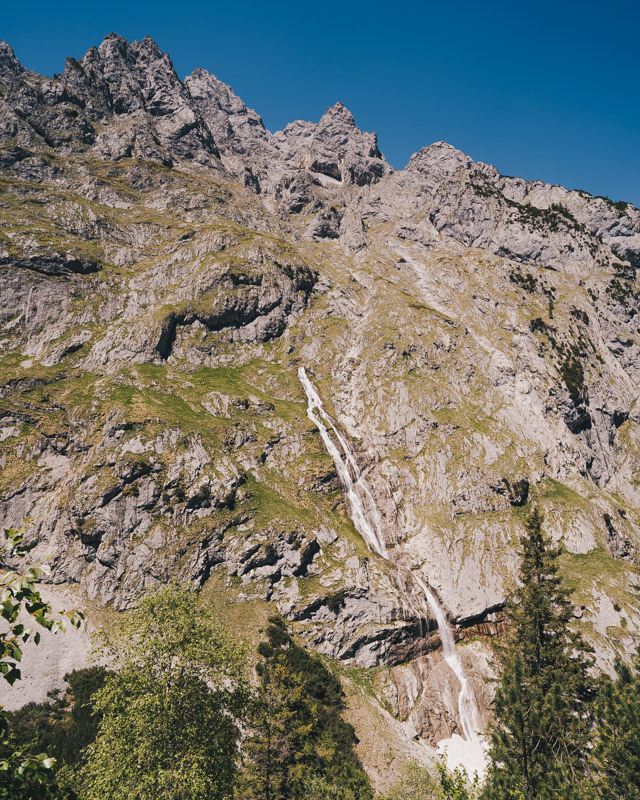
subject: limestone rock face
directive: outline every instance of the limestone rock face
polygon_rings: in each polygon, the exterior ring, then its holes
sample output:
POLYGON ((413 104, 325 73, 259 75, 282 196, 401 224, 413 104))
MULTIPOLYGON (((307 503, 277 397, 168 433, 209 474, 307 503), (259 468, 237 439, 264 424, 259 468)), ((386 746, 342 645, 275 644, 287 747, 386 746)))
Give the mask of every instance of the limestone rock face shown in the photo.
POLYGON ((229 171, 251 190, 264 195, 268 204, 277 203, 282 217, 292 214, 314 214, 315 218, 306 231, 313 238, 338 238, 340 223, 345 210, 336 210, 336 201, 340 204, 346 187, 374 184, 393 171, 379 150, 375 133, 366 133, 357 128, 353 116, 341 102, 328 109, 318 123, 296 121, 274 135, 266 130, 260 116, 244 104, 231 89, 205 70, 198 69, 184 81, 194 101, 214 135, 223 162, 229 171))
POLYGON ((191 96, 213 133, 221 153, 226 156, 258 156, 264 158, 268 156, 271 150, 271 136, 264 126, 262 119, 256 112, 248 108, 232 89, 205 70, 198 68, 184 80, 191 96))
POLYGON ((18 139, 18 144, 40 147, 44 144, 67 153, 90 150, 96 158, 111 160, 134 157, 172 165, 176 159, 206 161, 218 155, 211 132, 194 106, 187 90, 178 78, 170 60, 149 37, 131 44, 117 34, 111 34, 96 48, 92 48, 79 60, 68 58, 63 75, 52 79, 26 72, 19 64, 8 46, 0 54, 1 76, 10 83, 3 102, 4 136, 18 139))
POLYGON ((219 591, 230 609, 272 603, 311 647, 351 668, 378 667, 369 683, 385 726, 407 737, 407 752, 458 731, 456 679, 441 657, 440 639, 413 574, 420 574, 438 596, 456 630, 463 663, 484 706, 491 667, 484 638, 503 631, 502 608, 518 569, 517 540, 530 507, 539 505, 552 535, 566 544, 564 572, 576 590, 576 621, 595 645, 600 665, 609 668, 616 653, 633 650, 640 613, 635 586, 640 547, 640 341, 639 330, 640 211, 629 204, 503 175, 442 142, 421 149, 403 170, 393 171, 379 150, 375 134, 363 132, 340 102, 314 123, 297 121, 273 135, 231 89, 203 69, 180 81, 168 57, 149 39, 131 43, 113 33, 53 79, 24 70, 7 43, 0 44, 0 509, 5 527, 29 518, 34 558, 50 560, 53 582, 115 609, 129 608, 146 589, 175 576, 219 591), (304 365, 340 435, 350 440, 362 478, 380 515, 389 561, 372 554, 353 527, 334 465, 309 418, 297 372, 304 365))
POLYGON ((0 79, 5 82, 11 82, 20 76, 25 70, 16 57, 12 48, 5 40, 0 43, 0 79))
POLYGON ((466 246, 484 248, 515 261, 555 270, 561 268, 573 271, 585 271, 599 259, 618 257, 636 267, 640 251, 640 221, 637 210, 625 203, 615 205, 604 198, 594 198, 583 192, 568 191, 562 187, 501 176, 494 167, 481 163, 474 163, 468 156, 442 141, 421 150, 411 158, 406 170, 414 187, 426 197, 429 220, 438 231, 456 239, 466 246))
POLYGON ((338 103, 329 108, 317 124, 301 122, 292 123, 273 137, 277 150, 286 161, 341 182, 361 186, 376 182, 392 171, 379 150, 375 133, 362 133, 356 126, 353 116, 342 103, 338 103))

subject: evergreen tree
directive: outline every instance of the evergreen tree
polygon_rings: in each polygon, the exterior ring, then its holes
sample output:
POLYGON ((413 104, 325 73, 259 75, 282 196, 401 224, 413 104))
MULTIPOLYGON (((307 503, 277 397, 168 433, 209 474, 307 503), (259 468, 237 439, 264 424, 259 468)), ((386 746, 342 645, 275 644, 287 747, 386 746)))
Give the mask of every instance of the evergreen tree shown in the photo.
POLYGON ((242 775, 237 793, 244 797, 272 800, 290 796, 296 756, 293 750, 293 743, 296 736, 308 735, 309 729, 298 725, 294 733, 296 724, 294 708, 300 699, 301 681, 282 664, 269 660, 260 665, 260 689, 251 706, 251 733, 245 740, 243 749, 249 766, 242 775))
POLYGON ((258 800, 287 800, 291 798, 314 798, 320 796, 337 800, 369 800, 371 793, 368 780, 362 768, 354 748, 356 741, 354 729, 341 718, 345 707, 344 695, 340 682, 324 665, 318 655, 312 655, 294 642, 281 618, 272 618, 266 632, 266 640, 258 646, 263 660, 258 666, 260 684, 250 732, 245 743, 247 762, 237 793, 240 797, 258 800))
POLYGON ((521 562, 518 588, 509 600, 508 615, 511 625, 504 642, 496 646, 501 672, 493 707, 495 722, 490 732, 490 752, 491 764, 484 792, 485 800, 567 800, 584 796, 587 787, 586 780, 588 745, 592 727, 590 704, 595 690, 588 671, 592 664, 591 649, 571 626, 572 609, 568 591, 563 585, 559 572, 560 547, 556 547, 542 528, 542 516, 536 508, 526 521, 526 530, 521 542, 521 562))
POLYGON ((0 744, 0 759, 4 759, 15 750, 23 752, 45 753, 56 762, 46 786, 48 795, 40 784, 30 788, 12 789, 11 795, 14 800, 30 796, 29 791, 41 800, 49 796, 59 799, 76 796, 69 785, 72 780, 72 769, 81 759, 83 749, 94 741, 100 719, 93 711, 91 697, 103 684, 108 673, 105 668, 96 666, 67 673, 64 678, 69 687, 65 692, 55 690, 49 693, 49 700, 41 703, 29 703, 17 710, 8 713, 9 736, 6 742, 0 744))
MULTIPOLYGON (((69 672, 63 677, 68 686, 66 691, 55 690, 49 693, 49 699, 41 703, 32 702, 8 714, 10 745, 32 752, 46 752, 57 761, 56 768, 63 765, 73 765, 79 761, 81 750, 94 740, 100 718, 94 714, 91 699, 92 695, 103 686, 108 673, 104 667, 94 666, 69 672)), ((0 755, 5 752, 0 747, 0 755)))
POLYGON ((597 782, 599 796, 608 800, 640 800, 640 649, 631 666, 619 660, 615 664, 617 676, 614 682, 607 675, 603 679, 596 707, 598 727, 594 753, 594 762, 598 777, 597 782))

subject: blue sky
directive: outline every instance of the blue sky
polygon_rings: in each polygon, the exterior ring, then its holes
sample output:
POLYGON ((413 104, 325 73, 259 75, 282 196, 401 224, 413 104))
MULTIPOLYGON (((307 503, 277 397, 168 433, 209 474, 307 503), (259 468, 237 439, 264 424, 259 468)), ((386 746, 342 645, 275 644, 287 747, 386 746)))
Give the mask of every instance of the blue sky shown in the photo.
POLYGON ((276 130, 295 118, 317 120, 328 106, 339 100, 349 107, 361 128, 377 131, 381 149, 396 169, 405 165, 413 151, 441 138, 506 174, 548 181, 640 205, 640 4, 635 0, 610 0, 606 3, 538 0, 433 2, 429 0, 292 2, 193 0, 181 3, 67 0, 63 5, 33 0, 23 7, 5 2, 0 19, 0 38, 6 38, 26 67, 47 74, 63 71, 65 55, 79 56, 113 30, 131 39, 149 34, 170 54, 181 78, 200 65, 226 82, 276 130))

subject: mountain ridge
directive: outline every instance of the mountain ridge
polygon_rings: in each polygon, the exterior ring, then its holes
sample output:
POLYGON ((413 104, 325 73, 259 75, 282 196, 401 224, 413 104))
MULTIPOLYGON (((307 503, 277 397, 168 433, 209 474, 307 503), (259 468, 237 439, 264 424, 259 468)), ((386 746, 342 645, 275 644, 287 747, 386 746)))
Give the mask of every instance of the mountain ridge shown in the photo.
MULTIPOLYGON (((288 124, 285 128, 274 133, 267 130, 260 115, 248 107, 230 87, 204 68, 197 67, 182 80, 178 77, 168 54, 163 52, 149 35, 143 37, 142 41, 135 40, 130 44, 126 38, 116 33, 111 33, 106 35, 100 47, 106 50, 109 43, 117 43, 116 52, 123 47, 143 47, 158 60, 165 60, 169 69, 182 84, 186 86, 206 76, 235 102, 241 115, 249 115, 252 120, 251 124, 261 126, 268 135, 273 136, 284 133, 287 127, 298 124, 315 124, 313 123, 304 123, 300 120, 288 124)), ((0 45, 3 49, 0 55, 0 61, 9 74, 15 77, 19 74, 29 72, 34 75, 39 74, 28 70, 20 63, 9 43, 2 39, 0 45)), ((68 57, 65 71, 73 69, 73 65, 81 63, 83 59, 91 59, 100 49, 92 46, 79 61, 72 57, 68 57)), ((562 185, 535 179, 531 180, 517 179, 533 185, 543 185, 549 188, 565 189, 562 185)), ((327 112, 334 108, 340 107, 346 111, 352 127, 356 126, 351 112, 338 100, 334 105, 327 107, 327 112)), ((426 147, 430 147, 445 144, 467 159, 471 158, 454 146, 442 141, 438 141, 426 147)), ((423 147, 412 155, 403 169, 407 168, 411 162, 425 147, 423 147)), ((52 80, 64 80, 65 73, 55 73, 52 80)), ((574 191, 584 195, 590 193, 577 189, 568 191, 574 191)), ((474 163, 496 169, 481 161, 474 163)), ((589 195, 594 198, 609 201, 605 197, 589 195)), ((632 204, 621 202, 617 205, 632 206, 632 204)), ((505 174, 504 178, 517 180, 505 174)))

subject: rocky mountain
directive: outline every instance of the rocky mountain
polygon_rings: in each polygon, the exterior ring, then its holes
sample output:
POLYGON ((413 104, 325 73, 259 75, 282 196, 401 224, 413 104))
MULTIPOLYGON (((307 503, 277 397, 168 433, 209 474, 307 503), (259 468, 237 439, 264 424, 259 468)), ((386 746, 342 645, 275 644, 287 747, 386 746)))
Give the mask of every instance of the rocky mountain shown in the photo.
POLYGON ((455 629, 459 656, 486 712, 492 641, 517 570, 517 537, 532 504, 544 510, 548 529, 566 544, 565 575, 575 589, 576 620, 594 644, 601 667, 609 668, 616 652, 634 650, 640 623, 637 570, 640 559, 640 344, 639 309, 640 211, 626 203, 507 176, 440 141, 416 153, 404 170, 392 171, 373 134, 360 131, 348 109, 338 102, 315 123, 296 121, 274 135, 229 87, 201 68, 181 82, 168 58, 150 38, 131 43, 113 33, 52 79, 24 69, 7 43, 0 44, 0 507, 5 528, 30 518, 35 560, 49 559, 53 583, 76 591, 96 615, 130 607, 143 590, 176 575, 212 589, 224 601, 226 618, 250 630, 267 610, 278 608, 308 645, 336 661, 344 676, 365 761, 376 781, 398 755, 428 756, 432 744, 460 729, 456 679, 442 657, 438 627, 420 603, 417 576, 434 591, 455 629), (335 465, 307 411, 298 368, 305 367, 340 435, 347 438, 379 517, 388 559, 371 552, 356 528, 335 465))

